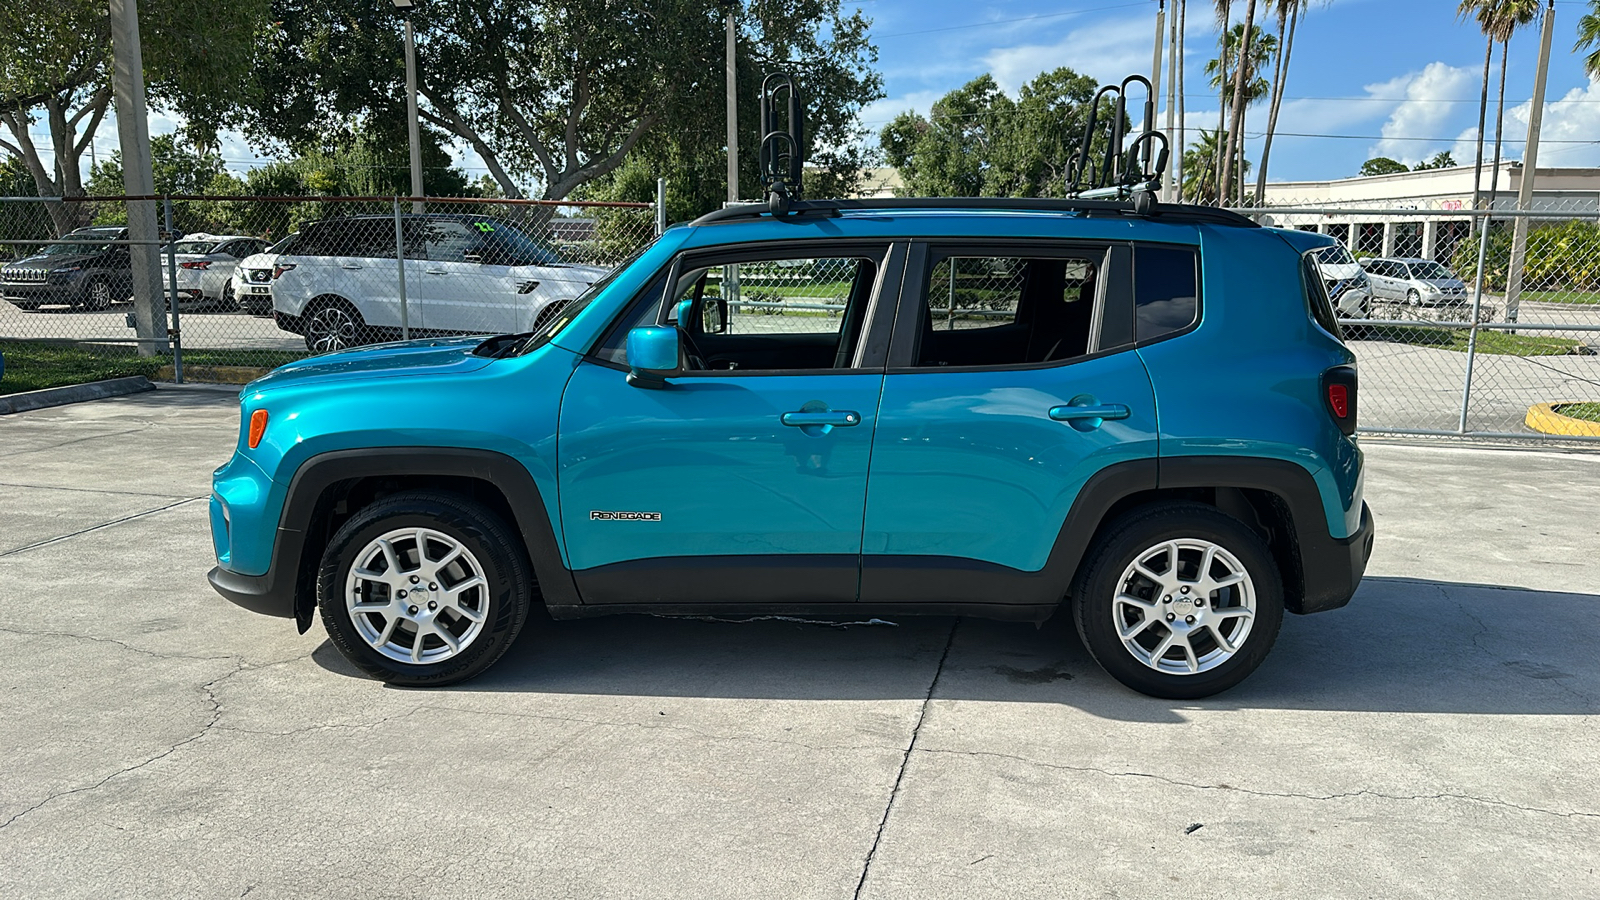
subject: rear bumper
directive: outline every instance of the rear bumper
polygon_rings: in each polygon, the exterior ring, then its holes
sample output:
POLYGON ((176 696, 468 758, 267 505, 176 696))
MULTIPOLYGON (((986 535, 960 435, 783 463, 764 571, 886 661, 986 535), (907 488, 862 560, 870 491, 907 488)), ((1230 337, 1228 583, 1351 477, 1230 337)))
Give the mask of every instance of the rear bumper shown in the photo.
POLYGON ((209 571, 208 579, 213 588, 226 599, 253 612, 278 617, 291 618, 295 617, 295 602, 293 578, 274 579, 275 570, 269 570, 267 574, 259 576, 244 575, 216 566, 209 571))
POLYGON ((301 317, 288 314, 274 308, 273 313, 276 325, 282 330, 296 334, 304 334, 301 317))
POLYGON ((1363 577, 1373 546, 1375 530, 1369 507, 1363 500, 1360 527, 1348 538, 1331 538, 1324 529, 1321 534, 1299 534, 1304 593, 1299 608, 1292 611, 1306 614, 1334 609, 1347 605, 1363 577))

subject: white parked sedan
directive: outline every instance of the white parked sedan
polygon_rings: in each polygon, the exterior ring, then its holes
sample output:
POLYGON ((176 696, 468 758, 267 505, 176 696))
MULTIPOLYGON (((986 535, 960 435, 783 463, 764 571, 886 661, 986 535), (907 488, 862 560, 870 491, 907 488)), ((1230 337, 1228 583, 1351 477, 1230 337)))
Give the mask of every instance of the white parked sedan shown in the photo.
MULTIPOLYGON (((220 305, 226 308, 236 308, 236 301, 233 274, 240 261, 266 249, 268 242, 251 236, 194 234, 177 241, 163 252, 163 257, 170 251, 176 259, 176 291, 179 308, 220 305)), ((172 289, 164 271, 163 281, 170 296, 172 289)))
POLYGON ((559 252, 508 219, 462 214, 406 214, 402 218, 405 247, 405 262, 397 261, 393 216, 359 216, 313 222, 303 227, 294 253, 278 257, 270 295, 278 327, 303 336, 310 351, 321 352, 398 337, 403 326, 413 335, 519 333, 534 330, 551 314, 604 276, 608 269, 570 263, 559 252), (402 312, 400 284, 403 267, 406 302, 402 312))

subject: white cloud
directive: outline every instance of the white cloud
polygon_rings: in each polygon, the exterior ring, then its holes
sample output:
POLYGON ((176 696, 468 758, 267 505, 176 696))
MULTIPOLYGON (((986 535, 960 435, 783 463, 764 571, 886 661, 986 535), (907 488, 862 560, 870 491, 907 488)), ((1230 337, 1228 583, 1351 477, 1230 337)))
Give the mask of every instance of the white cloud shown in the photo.
POLYGON ((1094 23, 1068 32, 1064 38, 1052 44, 1034 44, 992 49, 983 60, 999 85, 1009 93, 1015 94, 1021 86, 1043 72, 1066 66, 1081 74, 1088 75, 1103 83, 1119 82, 1131 72, 1148 72, 1152 59, 1153 22, 1145 16, 1135 19, 1117 19, 1094 23))
POLYGON ((1380 132, 1384 139, 1371 146, 1369 155, 1390 157, 1408 164, 1420 162, 1442 149, 1451 149, 1449 140, 1427 141, 1416 138, 1437 138, 1452 118, 1454 104, 1447 102, 1469 99, 1477 93, 1479 78, 1475 70, 1434 61, 1418 72, 1411 72, 1381 83, 1365 85, 1364 89, 1372 98, 1405 97, 1390 112, 1380 132))
MULTIPOLYGON (((1600 166, 1600 89, 1600 81, 1592 81, 1584 87, 1571 89, 1558 100, 1546 102, 1540 137, 1541 141, 1538 164, 1542 167, 1600 166)), ((1532 105, 1530 101, 1506 110, 1504 132, 1512 152, 1502 154, 1509 158, 1522 158, 1532 105)))
POLYGON ((870 130, 875 133, 881 130, 883 126, 903 112, 911 111, 924 116, 929 114, 932 104, 945 95, 949 91, 937 90, 923 90, 881 99, 863 107, 860 116, 860 121, 870 130))

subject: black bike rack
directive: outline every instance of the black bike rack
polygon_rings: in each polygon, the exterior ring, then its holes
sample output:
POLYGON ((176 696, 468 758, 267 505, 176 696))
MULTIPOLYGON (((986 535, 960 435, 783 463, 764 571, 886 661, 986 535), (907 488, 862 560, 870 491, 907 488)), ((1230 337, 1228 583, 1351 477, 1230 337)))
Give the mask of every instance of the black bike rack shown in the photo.
POLYGON ((1120 84, 1101 86, 1091 101, 1077 157, 1069 167, 1067 184, 1070 197, 1088 199, 1131 200, 1140 215, 1148 214, 1154 209, 1156 192, 1160 189, 1162 173, 1166 168, 1170 150, 1167 136, 1155 128, 1155 94, 1150 80, 1138 74, 1127 76, 1120 84), (1129 86, 1134 84, 1144 87, 1143 127, 1130 143, 1127 139, 1129 86), (1115 96, 1114 112, 1103 125, 1099 120, 1100 103, 1109 96, 1115 96), (1107 139, 1102 160, 1091 160, 1093 140, 1101 134, 1107 139))
POLYGON ((794 203, 803 199, 802 181, 805 147, 803 99, 795 79, 787 73, 772 73, 762 82, 760 98, 760 129, 763 136, 759 148, 759 165, 760 179, 767 197, 769 209, 774 216, 786 215, 794 203), (780 130, 777 122, 781 100, 781 109, 786 112, 784 129, 780 130))

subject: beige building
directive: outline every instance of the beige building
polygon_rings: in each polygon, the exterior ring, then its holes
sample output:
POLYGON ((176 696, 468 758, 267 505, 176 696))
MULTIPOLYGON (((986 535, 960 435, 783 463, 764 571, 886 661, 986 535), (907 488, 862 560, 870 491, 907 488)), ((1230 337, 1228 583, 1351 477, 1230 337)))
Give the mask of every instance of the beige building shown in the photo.
MULTIPOLYGON (((1311 213, 1265 214, 1262 223, 1322 232, 1340 238, 1356 256, 1418 257, 1449 260, 1459 242, 1471 233, 1469 218, 1458 214, 1472 207, 1474 168, 1469 166, 1323 181, 1278 182, 1266 185, 1265 206, 1318 210, 1311 213)), ((1594 219, 1600 216, 1600 168, 1541 168, 1537 170, 1531 207, 1536 212, 1570 213, 1572 218, 1594 219)), ((1493 204, 1494 209, 1515 210, 1524 167, 1519 162, 1505 162, 1501 166, 1493 204)), ((1483 198, 1486 204, 1493 171, 1486 163, 1481 179, 1483 198)))

